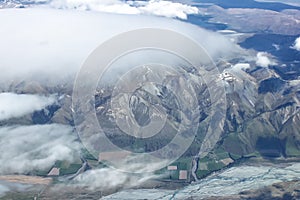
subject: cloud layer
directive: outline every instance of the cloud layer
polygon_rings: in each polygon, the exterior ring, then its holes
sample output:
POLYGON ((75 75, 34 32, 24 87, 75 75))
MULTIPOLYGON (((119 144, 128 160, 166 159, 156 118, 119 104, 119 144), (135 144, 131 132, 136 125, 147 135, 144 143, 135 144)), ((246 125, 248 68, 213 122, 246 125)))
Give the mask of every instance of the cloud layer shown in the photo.
MULTIPOLYGON (((62 9, 70 9, 91 11, 104 12, 108 13, 129 14, 141 14, 161 16, 172 18, 187 19, 187 16, 191 14, 198 14, 199 12, 197 7, 195 7, 181 3, 163 0, 137 1, 132 1, 110 0, 41 0, 34 0, 30 2, 26 2, 25 6, 31 5, 32 6, 40 6, 41 2, 43 7, 48 7, 62 9)), ((15 7, 21 7, 18 3, 15 7)))
POLYGON ((50 81, 54 79, 56 83, 70 79, 74 79, 75 75, 90 53, 103 42, 120 33, 141 28, 161 28, 175 31, 190 37, 201 45, 213 59, 230 55, 234 55, 240 49, 223 36, 180 21, 164 18, 150 16, 132 15, 123 15, 75 11, 66 11, 50 9, 28 9, 4 9, 0 10, 0 24, 2 24, 0 35, 0 68, 1 72, 0 77, 0 82, 6 83, 12 80, 31 80, 50 81))
POLYGON ((72 161, 79 147, 77 142, 75 142, 76 138, 71 127, 55 124, 43 125, 21 126, 17 127, 15 126, 0 128, 0 164, 0 174, 28 173, 33 170, 47 170, 54 164, 56 160, 63 160, 72 161))
POLYGON ((0 121, 2 120, 6 120, 11 118, 20 117, 24 115, 29 114, 35 111, 40 110, 51 104, 55 103, 56 100, 54 96, 49 97, 36 95, 26 94, 3 93, 0 93, 0 121))

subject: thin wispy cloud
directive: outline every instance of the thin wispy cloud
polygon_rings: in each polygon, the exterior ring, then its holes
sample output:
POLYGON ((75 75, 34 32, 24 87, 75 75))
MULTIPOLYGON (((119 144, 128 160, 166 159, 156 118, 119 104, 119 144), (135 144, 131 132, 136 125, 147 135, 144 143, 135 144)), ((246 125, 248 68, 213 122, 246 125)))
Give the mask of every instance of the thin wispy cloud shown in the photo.
POLYGON ((99 169, 95 169, 87 171, 82 174, 78 176, 73 180, 73 184, 84 187, 87 187, 93 190, 98 189, 103 190, 107 190, 115 188, 129 188, 133 187, 138 186, 150 180, 154 179, 158 179, 164 176, 163 174, 158 175, 153 173, 149 173, 133 174, 120 171, 110 168, 103 168, 99 169))
POLYGON ((33 170, 48 170, 58 160, 64 160, 72 162, 76 155, 79 149, 79 147, 72 127, 56 124, 51 124, 49 125, 42 125, 20 126, 1 127, 0 130, 0 164, 0 174, 4 174, 27 173, 33 170))

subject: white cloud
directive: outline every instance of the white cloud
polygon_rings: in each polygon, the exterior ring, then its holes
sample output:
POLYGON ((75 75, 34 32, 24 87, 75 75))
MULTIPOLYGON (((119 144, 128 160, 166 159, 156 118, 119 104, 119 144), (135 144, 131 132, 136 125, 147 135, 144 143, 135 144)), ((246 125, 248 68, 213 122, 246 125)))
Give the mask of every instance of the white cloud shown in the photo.
POLYGON ((151 14, 161 16, 184 19, 187 19, 187 15, 193 14, 197 14, 199 13, 198 8, 183 4, 179 3, 175 3, 168 1, 163 1, 151 0, 144 6, 139 7, 139 10, 143 12, 141 13, 151 14))
POLYGON ((300 37, 298 37, 295 41, 293 48, 297 50, 298 51, 300 51, 300 37))
POLYGON ((236 52, 241 51, 238 47, 223 36, 180 21, 159 17, 136 15, 121 15, 90 12, 74 11, 70 10, 66 11, 50 9, 27 8, 25 9, 2 9, 0 13, 0 22, 1 26, 0 37, 0 85, 8 84, 15 80, 25 80, 45 82, 53 81, 56 84, 70 79, 74 80, 76 74, 82 64, 91 52, 102 43, 117 34, 124 32, 141 28, 161 28, 175 31, 183 34, 197 42, 204 48, 213 59, 229 56, 236 56, 236 52))
POLYGON ((187 15, 194 14, 199 14, 198 8, 180 3, 176 3, 169 1, 160 0, 140 1, 131 1, 107 0, 100 0, 102 1, 96 0, 54 0, 49 3, 53 8, 70 9, 89 10, 96 11, 112 13, 125 14, 144 14, 162 16, 166 17, 183 19, 187 19, 187 15))
POLYGON ((74 133, 72 127, 55 124, 43 125, 21 126, 18 127, 14 126, 0 128, 0 164, 0 174, 27 173, 33 170, 46 170, 54 164, 56 160, 63 160, 72 161, 79 147, 78 143, 75 142, 76 138, 74 133))
POLYGON ((268 53, 264 52, 258 52, 256 56, 256 65, 263 67, 267 67, 271 65, 276 65, 276 62, 271 58, 269 57, 271 57, 268 53))
POLYGON ((15 117, 20 117, 24 115, 29 114, 35 111, 40 110, 51 104, 55 103, 56 100, 54 96, 49 97, 36 95, 26 94, 3 93, 0 93, 0 121, 3 120, 9 119, 15 117))

